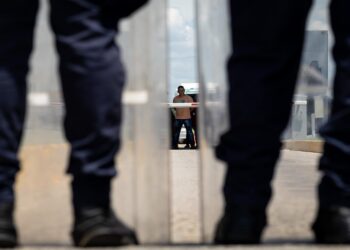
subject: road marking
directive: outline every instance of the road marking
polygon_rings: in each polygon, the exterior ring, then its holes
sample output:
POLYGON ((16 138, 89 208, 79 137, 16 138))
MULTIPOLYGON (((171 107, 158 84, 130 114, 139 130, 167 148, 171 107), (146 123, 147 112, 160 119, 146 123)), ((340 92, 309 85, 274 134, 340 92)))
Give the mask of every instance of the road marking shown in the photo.
POLYGON ((148 91, 144 90, 133 91, 129 90, 123 92, 122 101, 123 104, 130 105, 141 105, 146 104, 149 100, 149 96, 148 91))
POLYGON ((199 105, 199 103, 197 102, 193 102, 195 103, 168 103, 168 106, 171 108, 181 108, 188 107, 192 108, 200 106, 199 105))
POLYGON ((49 106, 50 104, 50 97, 48 93, 46 92, 32 92, 28 94, 28 101, 31 106, 40 106, 38 107, 49 106))

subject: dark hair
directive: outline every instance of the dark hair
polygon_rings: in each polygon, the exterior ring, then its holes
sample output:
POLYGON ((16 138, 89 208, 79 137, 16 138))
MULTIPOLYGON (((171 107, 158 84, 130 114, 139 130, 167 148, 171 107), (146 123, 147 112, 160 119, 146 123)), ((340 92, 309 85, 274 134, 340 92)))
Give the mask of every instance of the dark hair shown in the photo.
POLYGON ((179 91, 180 88, 185 89, 182 85, 178 86, 177 90, 178 89, 179 91))

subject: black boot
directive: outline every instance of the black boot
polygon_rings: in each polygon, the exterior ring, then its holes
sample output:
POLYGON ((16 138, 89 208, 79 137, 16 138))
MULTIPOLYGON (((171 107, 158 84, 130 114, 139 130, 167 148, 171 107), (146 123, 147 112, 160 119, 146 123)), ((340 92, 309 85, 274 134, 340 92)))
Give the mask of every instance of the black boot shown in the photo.
POLYGON ((75 221, 72 233, 72 237, 74 242, 74 245, 78 247, 114 247, 127 245, 134 244, 138 243, 135 233, 120 221, 115 215, 111 209, 106 209, 98 207, 85 207, 77 210, 75 216, 75 221))
POLYGON ((312 229, 314 233, 316 242, 322 244, 350 244, 350 186, 349 181, 345 174, 329 170, 325 171, 318 188, 319 207, 315 221, 312 226, 312 229))
POLYGON ((16 246, 17 246, 17 234, 13 219, 13 215, 14 207, 13 203, 0 202, 0 248, 12 248, 16 246))
POLYGON ((111 178, 96 177, 94 176, 82 176, 73 178, 72 186, 73 202, 75 222, 73 227, 72 236, 75 246, 82 247, 107 247, 120 246, 132 244, 137 244, 137 239, 135 233, 120 221, 115 215, 110 205, 111 178))
POLYGON ((350 244, 350 208, 346 207, 338 206, 333 206, 325 208, 319 208, 317 216, 315 221, 312 227, 313 232, 314 230, 315 239, 316 243, 325 244, 350 244))
POLYGON ((266 225, 266 216, 264 211, 258 210, 240 208, 236 208, 228 211, 227 209, 218 224, 216 229, 214 243, 217 244, 227 245, 234 244, 259 244, 261 240, 261 236, 264 228, 266 225))
POLYGON ((260 168, 249 168, 242 167, 238 168, 234 166, 228 166, 225 178, 224 187, 225 209, 224 214, 217 226, 214 241, 215 244, 256 244, 260 243, 263 230, 267 224, 266 208, 272 192, 270 183, 273 173, 273 168, 263 168, 262 172, 260 168))

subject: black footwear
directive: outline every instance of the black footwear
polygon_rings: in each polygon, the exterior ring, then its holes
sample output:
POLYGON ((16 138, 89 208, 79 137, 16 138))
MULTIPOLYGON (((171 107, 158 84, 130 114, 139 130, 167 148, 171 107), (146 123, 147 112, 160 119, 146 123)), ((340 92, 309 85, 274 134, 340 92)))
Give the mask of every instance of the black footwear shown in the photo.
POLYGON ((316 243, 325 244, 350 244, 350 208, 339 206, 333 206, 328 208, 320 208, 317 215, 315 222, 312 226, 312 230, 314 231, 315 239, 316 243))
POLYGON ((261 242, 261 238, 262 232, 266 224, 266 219, 265 212, 260 211, 250 211, 242 209, 235 209, 235 211, 226 212, 217 225, 214 242, 216 244, 224 245, 239 244, 258 244, 261 242))
POLYGON ((17 234, 15 226, 14 227, 13 216, 14 207, 13 203, 0 203, 0 248, 12 248, 16 246, 17 246, 17 234))
POLYGON ((105 209, 98 207, 96 208, 87 208, 79 209, 76 213, 76 219, 73 230, 72 235, 73 240, 75 246, 80 247, 104 247, 121 246, 133 244, 137 244, 138 242, 136 236, 136 234, 119 220, 116 217, 111 209, 105 209))

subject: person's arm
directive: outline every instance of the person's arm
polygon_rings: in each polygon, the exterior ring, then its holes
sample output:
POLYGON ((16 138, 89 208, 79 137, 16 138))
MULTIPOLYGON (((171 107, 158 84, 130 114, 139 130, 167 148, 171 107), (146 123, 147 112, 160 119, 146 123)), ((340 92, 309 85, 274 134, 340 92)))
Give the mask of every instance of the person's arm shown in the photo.
MULTIPOLYGON (((192 97, 190 96, 188 96, 188 101, 189 103, 193 103, 194 102, 192 97)), ((194 109, 195 108, 190 108, 191 113, 194 109)))
MULTIPOLYGON (((175 118, 176 118, 176 108, 171 108, 171 110, 175 118)), ((173 99, 173 103, 175 103, 176 97, 173 99)))

